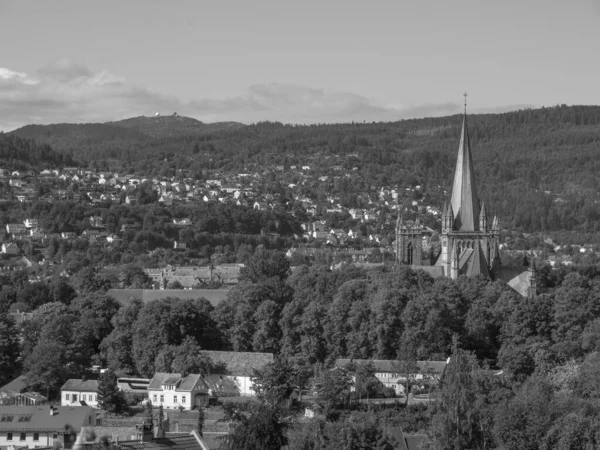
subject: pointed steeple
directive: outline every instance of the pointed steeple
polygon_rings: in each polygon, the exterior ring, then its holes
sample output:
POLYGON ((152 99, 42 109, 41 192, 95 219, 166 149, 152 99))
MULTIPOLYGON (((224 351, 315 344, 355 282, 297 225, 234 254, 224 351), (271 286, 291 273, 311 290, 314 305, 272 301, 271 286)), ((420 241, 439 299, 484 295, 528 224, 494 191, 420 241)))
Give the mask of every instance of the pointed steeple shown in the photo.
POLYGON ((488 224, 487 219, 487 215, 484 201, 482 201, 481 204, 481 208, 479 216, 479 227, 480 231, 487 231, 488 224))
POLYGON ((479 201, 477 196, 473 162, 469 135, 467 125, 467 118, 465 110, 455 172, 451 197, 451 204, 454 214, 454 229, 462 231, 477 231, 479 228, 478 217, 479 219, 479 201))

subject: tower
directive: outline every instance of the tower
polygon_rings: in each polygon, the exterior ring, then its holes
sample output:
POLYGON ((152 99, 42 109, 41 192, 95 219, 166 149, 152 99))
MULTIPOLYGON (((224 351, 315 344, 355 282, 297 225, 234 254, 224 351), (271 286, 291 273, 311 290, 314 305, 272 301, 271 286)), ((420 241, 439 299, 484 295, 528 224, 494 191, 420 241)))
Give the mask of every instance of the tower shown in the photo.
POLYGON ((396 263, 415 266, 422 264, 422 258, 423 250, 422 246, 423 232, 423 227, 420 223, 418 217, 415 222, 408 222, 404 223, 400 212, 396 224, 396 263))
POLYGON ((467 122, 466 105, 465 100, 465 108, 450 201, 444 208, 441 237, 442 247, 440 258, 436 265, 443 266, 445 275, 454 279, 462 274, 491 276, 493 263, 496 259, 499 240, 499 231, 497 219, 493 220, 492 226, 489 225, 487 212, 484 202, 480 202, 477 192, 472 152, 467 122))

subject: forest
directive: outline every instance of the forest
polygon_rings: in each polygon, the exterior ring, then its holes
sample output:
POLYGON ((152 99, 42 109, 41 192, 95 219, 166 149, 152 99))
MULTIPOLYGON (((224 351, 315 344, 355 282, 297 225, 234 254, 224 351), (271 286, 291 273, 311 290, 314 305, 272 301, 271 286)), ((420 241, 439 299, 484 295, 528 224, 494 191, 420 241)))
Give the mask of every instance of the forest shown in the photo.
MULTIPOLYGON (((366 270, 351 266, 334 271, 322 266, 303 267, 292 272, 283 253, 259 248, 248 260, 239 285, 231 290, 226 300, 215 307, 205 300, 164 299, 144 304, 134 301, 122 307, 107 295, 93 270, 72 279, 57 277, 50 282, 30 284, 19 272, 3 275, 0 296, 0 373, 5 381, 23 369, 31 388, 54 395, 67 378, 84 376, 92 364, 104 365, 118 372, 150 376, 157 370, 170 371, 183 366, 210 369, 210 362, 202 358, 202 350, 222 350, 274 352, 283 366, 257 380, 267 383, 315 383, 332 388, 324 394, 327 427, 304 432, 294 442, 332 439, 339 431, 335 424, 347 423, 345 429, 365 427, 377 435, 386 421, 401 424, 405 429, 426 432, 433 443, 459 439, 461 448, 507 448, 550 449, 562 442, 563 448, 596 448, 600 441, 597 433, 600 390, 600 309, 597 301, 600 290, 600 272, 596 265, 551 270, 547 265, 538 271, 539 296, 524 300, 504 284, 481 278, 436 279, 407 267, 366 270), (403 363, 419 360, 443 360, 452 358, 440 387, 440 398, 427 413, 418 410, 374 411, 358 425, 356 421, 362 413, 346 383, 334 378, 345 372, 328 370, 336 358, 393 359, 403 363), (19 330, 6 311, 18 303, 28 306, 34 314, 19 330), (198 357, 180 359, 179 354, 198 357)), ((121 280, 144 282, 144 273, 128 265, 117 275, 121 280)), ((265 407, 280 421, 282 412, 269 401, 265 407)), ((270 417, 263 409, 260 420, 270 417)), ((360 391, 372 389, 367 382, 360 391)), ((437 448, 458 448, 441 444, 437 448)))

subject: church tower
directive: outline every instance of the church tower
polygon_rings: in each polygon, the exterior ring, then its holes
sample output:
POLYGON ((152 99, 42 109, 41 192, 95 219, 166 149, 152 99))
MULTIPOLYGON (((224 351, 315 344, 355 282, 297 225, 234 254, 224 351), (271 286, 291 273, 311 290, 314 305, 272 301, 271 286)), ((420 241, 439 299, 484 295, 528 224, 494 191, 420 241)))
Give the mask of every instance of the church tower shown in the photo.
POLYGON ((404 223, 400 211, 399 213, 396 225, 396 263, 417 266, 422 264, 423 246, 423 227, 417 217, 415 223, 410 222, 404 223))
POLYGON ((454 279, 462 274, 491 276, 492 266, 497 256, 497 251, 499 240, 499 231, 496 217, 490 226, 485 204, 479 200, 477 193, 473 160, 467 122, 466 105, 465 101, 465 109, 450 202, 444 208, 442 219, 442 248, 440 257, 437 265, 443 266, 445 275, 454 279))

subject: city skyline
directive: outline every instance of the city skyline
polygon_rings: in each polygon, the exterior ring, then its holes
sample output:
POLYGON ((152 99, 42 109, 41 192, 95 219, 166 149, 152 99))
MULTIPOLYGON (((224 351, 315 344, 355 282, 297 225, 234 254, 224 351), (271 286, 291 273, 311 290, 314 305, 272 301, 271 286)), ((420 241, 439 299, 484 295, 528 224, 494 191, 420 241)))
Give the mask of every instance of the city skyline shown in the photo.
POLYGON ((529 107, 553 106, 557 104, 600 104, 595 75, 600 70, 594 47, 600 40, 600 8, 591 0, 568 2, 530 0, 481 5, 471 0, 420 2, 298 2, 176 2, 148 4, 135 0, 123 4, 111 1, 99 4, 64 1, 49 3, 0 1, 0 39, 6 43, 0 63, 0 130, 7 131, 29 123, 88 122, 117 120, 133 116, 177 112, 206 122, 233 121, 248 123, 265 120, 299 123, 396 120, 406 118, 454 114, 462 111, 462 92, 469 91, 469 112, 499 112, 529 107))

